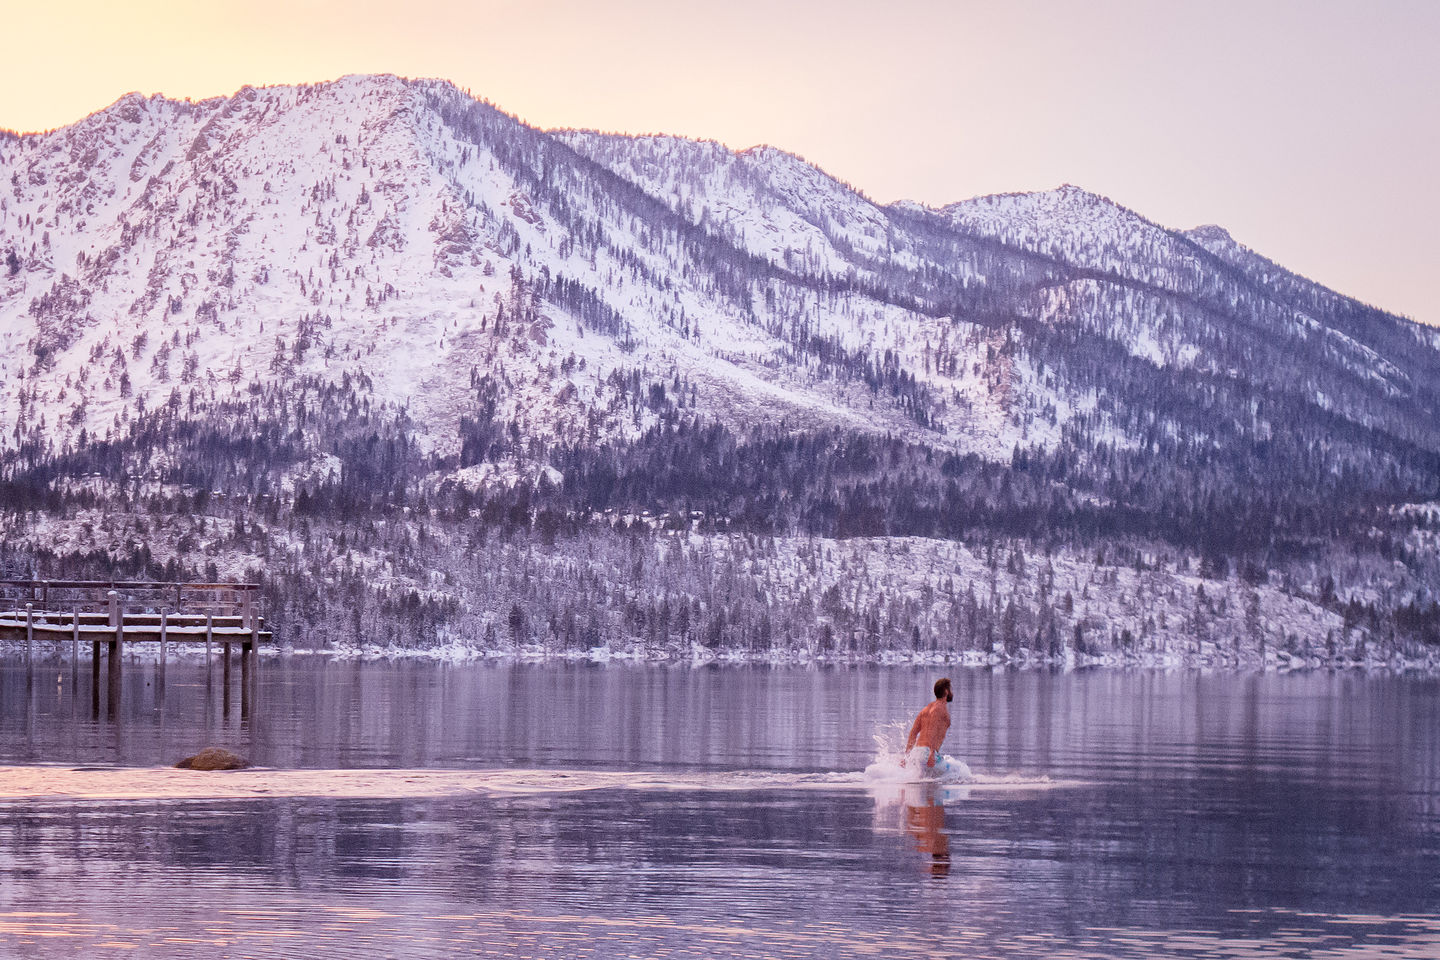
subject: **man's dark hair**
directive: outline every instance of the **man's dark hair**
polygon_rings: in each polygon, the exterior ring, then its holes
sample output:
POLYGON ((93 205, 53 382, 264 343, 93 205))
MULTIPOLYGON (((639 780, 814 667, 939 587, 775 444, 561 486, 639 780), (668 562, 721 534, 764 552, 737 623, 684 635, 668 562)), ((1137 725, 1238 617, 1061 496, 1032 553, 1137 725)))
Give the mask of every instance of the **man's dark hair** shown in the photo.
POLYGON ((951 691, 951 683, 948 677, 937 680, 934 686, 934 694, 936 699, 940 699, 951 691))

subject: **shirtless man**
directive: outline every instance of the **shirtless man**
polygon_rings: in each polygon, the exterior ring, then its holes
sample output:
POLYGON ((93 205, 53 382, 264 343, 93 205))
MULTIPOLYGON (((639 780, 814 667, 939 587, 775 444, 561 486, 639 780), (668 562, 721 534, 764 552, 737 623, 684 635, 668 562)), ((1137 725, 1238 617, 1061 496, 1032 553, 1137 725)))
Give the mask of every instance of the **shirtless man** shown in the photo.
POLYGON ((901 761, 902 767, 914 747, 925 748, 925 768, 933 768, 940 755, 940 750, 951 723, 947 704, 954 699, 949 678, 942 678, 934 684, 935 700, 923 707, 913 722, 906 742, 905 755, 901 761))

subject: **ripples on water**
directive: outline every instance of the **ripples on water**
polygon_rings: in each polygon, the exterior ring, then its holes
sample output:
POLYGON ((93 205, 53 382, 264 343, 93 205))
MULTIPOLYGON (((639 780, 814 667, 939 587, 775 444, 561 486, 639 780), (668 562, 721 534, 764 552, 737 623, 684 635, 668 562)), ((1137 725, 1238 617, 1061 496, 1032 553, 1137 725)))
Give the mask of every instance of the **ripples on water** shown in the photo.
POLYGON ((88 956, 122 952, 128 955, 284 957, 308 956, 417 958, 456 955, 510 957, 797 957, 870 955, 897 958, 960 955, 977 958, 1010 957, 1176 956, 1214 958, 1312 957, 1318 960, 1364 960, 1376 957, 1429 960, 1440 954, 1440 925, 1428 917, 1316 916, 1273 911, 1238 915, 1253 927, 1227 936, 1207 931, 1092 928, 1077 936, 1059 937, 1045 933, 995 937, 982 930, 959 931, 939 941, 927 933, 858 930, 848 925, 799 921, 781 928, 720 921, 687 923, 656 916, 614 917, 579 914, 539 915, 514 911, 432 916, 379 908, 289 905, 258 911, 219 909, 182 924, 143 927, 89 922, 67 912, 0 914, 0 936, 27 948, 63 942, 68 950, 82 943, 88 956))
POLYGON ((856 784, 873 753, 872 734, 922 706, 934 676, 917 670, 339 664, 300 660, 265 664, 256 715, 241 724, 194 665, 169 664, 163 700, 153 666, 132 666, 117 720, 92 719, 87 680, 54 663, 27 687, 22 668, 0 668, 0 763, 159 766, 213 741, 280 768, 418 767, 638 771, 671 787, 416 798, 0 802, 0 956, 348 957, 527 956, 765 957, 932 956, 1440 957, 1440 709, 1434 680, 1324 675, 1246 677, 1106 672, 1071 674, 956 672, 950 749, 986 778, 1017 777, 1015 790, 927 784, 856 784), (1062 789, 1036 789, 1041 779, 1080 782, 1062 789))

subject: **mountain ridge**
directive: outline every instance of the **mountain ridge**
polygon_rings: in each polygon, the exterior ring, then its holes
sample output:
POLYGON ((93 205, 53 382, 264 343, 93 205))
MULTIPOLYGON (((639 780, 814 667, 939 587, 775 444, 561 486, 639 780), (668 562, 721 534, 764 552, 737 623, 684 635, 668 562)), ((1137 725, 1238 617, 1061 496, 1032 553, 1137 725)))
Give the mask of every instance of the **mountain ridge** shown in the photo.
MULTIPOLYGON (((255 529, 307 598, 290 613, 313 626, 333 581, 385 594, 355 571, 405 569, 393 579, 434 604, 435 622, 489 623, 491 595, 465 592, 463 549, 501 528, 539 537, 659 528, 724 536, 864 538, 936 538, 958 542, 956 563, 993 563, 997 536, 1021 552, 1064 550, 1078 578, 1101 576, 1082 555, 1093 550, 1171 578, 1167 604, 1202 562, 1210 580, 1248 576, 1302 622, 1358 624, 1434 604, 1436 563, 1422 505, 1440 497, 1440 336, 1291 273, 1210 228, 1172 230, 1080 187, 975 198, 941 207, 877 203, 800 157, 766 145, 739 152, 712 141, 535 128, 443 81, 360 75, 313 86, 244 87, 233 96, 190 102, 129 94, 69 128, 0 140, 0 474, 13 506, 12 535, 33 550, 55 531, 124 565, 157 563, 131 532, 97 535, 93 504, 149 503, 175 532, 155 544, 167 563, 251 562, 255 529), (174 504, 204 501, 223 492, 238 515, 188 528, 174 504), (451 588, 414 566, 416 526, 445 545, 430 559, 451 588), (380 524, 358 568, 349 556, 358 524, 380 524), (346 547, 316 542, 322 527, 346 547)), ((1017 619, 1053 653, 1098 625, 1079 605, 1056 621, 1053 598, 1026 592, 1017 619)), ((1140 618, 1125 628, 1133 638, 1175 637, 1140 618)), ((712 562, 745 566, 741 549, 725 544, 712 562)), ((904 622, 932 632, 940 621, 911 611, 904 622)))
MULTIPOLYGON (((738 156, 772 151, 809 167, 879 208, 910 207, 931 212, 944 212, 998 198, 1030 198, 1077 193, 1100 200, 1174 234, 1192 234, 1218 225, 1207 225, 1190 229, 1165 227, 1101 195, 1068 182, 1051 189, 976 195, 968 198, 940 203, 903 198, 883 204, 870 199, 860 187, 832 177, 817 164, 777 144, 759 143, 743 148, 731 148, 716 140, 655 131, 633 134, 589 128, 532 128, 538 131, 563 137, 568 134, 589 135, 635 140, 658 139, 710 145, 738 156)), ((332 81, 292 84, 243 85, 232 94, 219 94, 199 99, 172 98, 162 93, 126 92, 112 102, 69 124, 45 130, 24 131, 0 127, 0 136, 14 140, 55 135, 117 110, 160 103, 178 107, 202 108, 265 91, 320 91, 339 84, 395 81, 400 83, 445 88, 470 98, 470 93, 444 78, 434 77, 410 78, 388 73, 376 74, 348 74, 332 81)), ((477 101, 528 127, 517 115, 507 113, 486 98, 477 101)), ((1342 294, 1336 294, 1359 305, 1384 312, 1383 308, 1342 294)), ((1395 318, 1421 323, 1410 318, 1391 313, 1395 318)), ((1298 278, 1311 283, 1319 283, 1306 277, 1298 278)))
MULTIPOLYGON (((276 315, 284 338, 296 316, 316 312, 347 324, 352 354, 391 295, 441 309, 462 340, 504 296, 473 273, 512 273, 512 285, 547 286, 559 274, 593 319, 614 330, 599 376, 612 374, 636 346, 621 330, 644 330, 639 362, 706 377, 728 410, 737 391, 761 390, 798 411, 829 409, 839 422, 856 422, 854 405, 804 372, 816 349, 860 366, 881 366, 887 351, 911 388, 930 392, 919 425, 939 426, 946 444, 1000 456, 1030 438, 1016 405, 1072 407, 1080 391, 1053 393, 1022 378, 1022 389, 999 399, 977 381, 973 346, 965 376, 937 377, 927 368, 932 347, 958 372, 954 335, 975 346, 1008 318, 1084 326, 1152 363, 1223 373, 1240 369, 1217 363, 1208 313, 1241 322, 1281 346, 1328 326, 1338 350, 1398 390, 1411 378, 1359 328, 1410 323, 1327 290, 1231 243, 1206 245, 1081 188, 979 197, 938 208, 877 204, 803 159, 768 145, 737 152, 712 141, 538 130, 442 81, 355 75, 328 84, 242 88, 236 95, 191 102, 129 94, 73 126, 19 140, 0 164, 13 186, 0 220, 8 255, 19 260, 0 296, 8 328, 55 314, 28 342, 44 357, 87 337, 95 305, 74 284, 126 287, 128 317, 152 313, 163 297, 169 313, 210 319, 234 342, 224 314, 245 327, 251 349, 230 365, 255 366, 264 314, 276 315), (348 273, 349 291, 316 294, 315 267, 348 273), (270 260, 295 261, 312 263, 280 288, 269 283, 270 260), (653 203, 669 211, 667 249, 650 249, 653 203), (457 288, 483 294, 496 303, 456 308, 457 288), (947 388, 969 406, 959 418, 934 396, 947 388), (315 221, 307 226, 263 207, 298 206, 315 221), (209 261, 204 279, 170 260, 209 261), (574 207, 566 190, 587 192, 598 206, 574 207), (629 261, 632 283, 613 282, 620 262, 629 261), (1274 296, 1280 282, 1308 311, 1274 296), (731 282, 762 262, 770 275, 731 282), (577 235, 588 239, 588 263, 574 254, 577 235), (754 376, 754 363, 790 376, 754 376), (557 192, 544 180, 562 170, 557 192), (620 179, 600 184, 597 168, 620 179), (343 242, 335 218, 347 214, 343 242)), ((533 335, 577 347, 585 324, 550 297, 533 335)), ((375 364, 384 402, 409 403, 418 369, 407 378, 375 364)), ((880 429, 892 429, 918 414, 911 398, 874 416, 880 429)), ((530 428, 556 436, 566 434, 566 416, 552 409, 530 428)), ((168 380, 130 372, 131 387, 153 392, 168 380)), ((514 360, 537 385, 543 378, 531 351, 514 360)), ((18 420, 12 379, 6 379, 3 411, 18 420)), ((593 378, 571 379, 577 397, 597 388, 593 378)), ((112 340, 139 336, 120 323, 112 340)), ((113 395, 93 403, 112 412, 113 395)), ((214 370, 213 356, 191 363, 214 370)), ((72 405, 67 418, 89 423, 72 405)))

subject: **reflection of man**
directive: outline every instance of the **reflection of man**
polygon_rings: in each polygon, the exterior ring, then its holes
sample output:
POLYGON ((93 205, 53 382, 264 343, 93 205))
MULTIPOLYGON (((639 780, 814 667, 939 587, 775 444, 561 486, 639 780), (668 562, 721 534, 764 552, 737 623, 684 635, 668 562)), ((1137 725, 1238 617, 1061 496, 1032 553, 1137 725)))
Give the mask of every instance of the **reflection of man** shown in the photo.
POLYGON ((953 700, 950 679, 943 678, 935 682, 934 688, 935 700, 921 709, 913 723, 907 739, 905 750, 906 756, 900 761, 903 766, 910 757, 912 749, 923 748, 923 752, 919 752, 927 772, 933 770, 941 755, 940 749, 950 726, 950 717, 947 704, 953 700))
MULTIPOLYGON (((935 876, 947 875, 950 868, 950 856, 948 836, 944 831, 944 806, 936 796, 928 795, 923 804, 905 804, 906 832, 915 840, 915 849, 922 854, 929 854, 931 858, 930 873, 935 876)), ((934 788, 926 788, 928 793, 934 788)))

